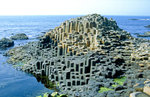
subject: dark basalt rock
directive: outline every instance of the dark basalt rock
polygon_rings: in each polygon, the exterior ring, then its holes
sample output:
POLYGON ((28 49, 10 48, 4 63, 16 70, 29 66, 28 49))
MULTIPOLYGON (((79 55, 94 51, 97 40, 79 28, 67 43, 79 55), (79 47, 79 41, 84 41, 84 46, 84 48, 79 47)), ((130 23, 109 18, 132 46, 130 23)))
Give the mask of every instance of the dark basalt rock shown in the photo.
POLYGON ((142 73, 138 73, 136 77, 139 78, 143 78, 143 74, 142 73))
POLYGON ((9 37, 13 40, 27 40, 28 38, 28 36, 27 35, 23 33, 18 33, 20 34, 17 34, 13 36, 9 37))
POLYGON ((124 87, 119 85, 119 87, 118 85, 115 89, 115 91, 126 89, 124 87))
POLYGON ((146 26, 143 27, 150 28, 150 25, 148 25, 146 26))
POLYGON ((42 32, 40 33, 46 34, 46 32, 42 32))
POLYGON ((148 32, 150 31, 146 32, 143 34, 137 34, 139 33, 135 34, 139 37, 150 37, 150 32, 148 32))
POLYGON ((10 39, 6 38, 2 38, 0 41, 0 48, 4 48, 14 46, 14 41, 13 41, 10 39))

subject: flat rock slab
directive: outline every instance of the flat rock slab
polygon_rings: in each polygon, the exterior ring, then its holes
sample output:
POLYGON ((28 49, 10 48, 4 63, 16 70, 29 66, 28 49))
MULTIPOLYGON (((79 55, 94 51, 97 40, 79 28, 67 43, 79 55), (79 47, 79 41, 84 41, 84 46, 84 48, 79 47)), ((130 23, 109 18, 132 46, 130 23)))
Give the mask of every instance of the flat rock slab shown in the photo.
POLYGON ((131 97, 150 97, 150 96, 142 92, 133 92, 135 93, 131 93, 130 96, 131 97))
POLYGON ((148 85, 147 83, 144 87, 144 88, 143 92, 149 95, 150 95, 150 82, 148 85))

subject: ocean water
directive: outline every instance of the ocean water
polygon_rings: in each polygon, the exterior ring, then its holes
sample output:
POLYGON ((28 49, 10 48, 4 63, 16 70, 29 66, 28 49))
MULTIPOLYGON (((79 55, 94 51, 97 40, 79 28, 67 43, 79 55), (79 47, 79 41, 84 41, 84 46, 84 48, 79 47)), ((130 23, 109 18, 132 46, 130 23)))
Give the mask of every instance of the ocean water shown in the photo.
MULTIPOLYGON (((49 30, 49 29, 53 29, 58 26, 64 21, 72 18, 79 17, 77 16, 0 16, 0 39, 4 37, 8 37, 8 38, 13 35, 19 33, 25 33, 28 35, 29 39, 30 40, 19 40, 15 41, 15 46, 17 46, 33 41, 37 41, 36 37, 37 37, 43 34, 43 33, 40 32, 45 32, 49 30)), ((6 63, 7 57, 3 56, 3 54, 7 51, 5 50, 0 50, 0 97, 34 97, 39 95, 45 92, 51 92, 54 90, 50 90, 45 87, 44 86, 44 85, 36 80, 36 78, 31 75, 17 70, 13 68, 11 64, 8 64, 6 63)), ((112 18, 118 22, 119 27, 129 32, 135 37, 137 37, 133 34, 137 33, 139 33, 141 34, 147 31, 150 31, 150 28, 145 28, 144 26, 150 25, 150 17, 140 16, 107 16, 105 17, 112 18), (130 19, 141 19, 139 20, 128 20, 130 19)), ((10 48, 6 49, 9 50, 10 48)), ((150 38, 146 38, 149 39, 150 39, 150 38)))
MULTIPOLYGON (((150 31, 150 28, 143 27, 149 25, 150 25, 150 16, 107 16, 105 17, 112 18, 117 21, 118 26, 128 32, 130 32, 133 37, 136 37, 135 33, 136 35, 136 33, 143 34, 145 32, 150 31), (139 19, 137 20, 129 20, 131 19, 139 19)), ((150 37, 145 37, 145 39, 150 39, 150 37)))
MULTIPOLYGON (((16 40, 15 42, 15 46, 19 46, 20 45, 25 44, 32 41, 37 41, 36 37, 37 37, 43 34, 42 32, 49 31, 47 30, 52 29, 60 25, 60 23, 68 19, 78 17, 76 16, 0 16, 0 39, 4 37, 8 37, 8 38, 13 35, 19 33, 24 33, 28 35, 29 39, 30 40, 16 40)), ((7 51, 7 50, 11 49, 9 48, 5 50, 0 50, 0 97, 35 97, 40 95, 43 93, 47 92, 51 92, 54 90, 47 89, 42 83, 37 81, 36 78, 31 75, 24 72, 18 71, 16 69, 15 70, 11 64, 7 64, 6 61, 8 58, 2 55, 7 51)))

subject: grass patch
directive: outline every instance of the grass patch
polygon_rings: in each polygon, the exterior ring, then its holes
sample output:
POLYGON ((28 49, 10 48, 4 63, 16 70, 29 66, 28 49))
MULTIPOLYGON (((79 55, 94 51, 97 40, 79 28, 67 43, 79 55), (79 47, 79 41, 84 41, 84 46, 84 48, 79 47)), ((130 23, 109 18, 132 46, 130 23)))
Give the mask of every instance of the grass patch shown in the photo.
POLYGON ((44 93, 43 96, 44 97, 48 97, 48 93, 44 93))
POLYGON ((41 95, 39 96, 35 96, 38 97, 43 97, 41 95))
POLYGON ((57 83, 57 87, 58 86, 61 84, 57 83))
POLYGON ((102 86, 98 92, 101 93, 108 91, 112 91, 114 90, 109 88, 103 87, 102 86))
POLYGON ((48 97, 48 93, 44 93, 43 95, 37 96, 35 97, 48 97))
MULTIPOLYGON (((67 95, 61 94, 59 96, 58 92, 53 92, 50 97, 69 97, 67 95)), ((48 97, 48 93, 43 93, 43 95, 37 96, 35 97, 48 97)))
POLYGON ((62 94, 59 96, 57 97, 69 97, 67 96, 63 94, 62 94))
MULTIPOLYGON (((113 84, 112 87, 116 88, 117 86, 122 85, 123 85, 126 80, 126 79, 125 75, 124 77, 116 78, 115 77, 114 82, 117 84, 113 84)), ((102 93, 108 91, 113 91, 114 89, 104 87, 100 87, 100 90, 97 92, 102 93)))
POLYGON ((114 88, 118 86, 119 85, 113 84, 112 87, 114 87, 114 88))
POLYGON ((58 94, 57 92, 53 92, 51 95, 51 97, 69 97, 67 95, 63 94, 58 94))
POLYGON ((50 95, 53 97, 57 97, 58 95, 58 93, 56 92, 54 92, 50 95))
POLYGON ((116 83, 119 85, 123 85, 126 79, 126 77, 121 77, 119 78, 115 78, 114 81, 116 83))

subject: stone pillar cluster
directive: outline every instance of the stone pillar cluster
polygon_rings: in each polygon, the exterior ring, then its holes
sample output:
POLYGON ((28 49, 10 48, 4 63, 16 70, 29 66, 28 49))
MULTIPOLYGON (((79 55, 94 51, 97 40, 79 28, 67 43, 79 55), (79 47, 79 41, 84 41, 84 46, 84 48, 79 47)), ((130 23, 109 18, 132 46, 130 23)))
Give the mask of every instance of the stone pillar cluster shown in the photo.
POLYGON ((25 71, 31 72, 35 74, 45 75, 49 77, 50 80, 59 84, 60 89, 67 93, 72 93, 69 95, 74 95, 75 91, 83 91, 90 80, 99 76, 103 76, 107 78, 111 78, 116 77, 122 74, 123 72, 119 66, 125 64, 126 60, 129 60, 132 51, 134 47, 133 41, 128 40, 132 38, 129 33, 118 28, 116 22, 112 20, 108 20, 108 19, 96 14, 90 15, 84 17, 80 17, 75 19, 68 20, 63 23, 58 27, 46 33, 45 37, 40 41, 36 48, 34 45, 33 51, 35 52, 33 56, 26 66, 25 71))
POLYGON ((150 43, 146 42, 141 44, 140 44, 139 48, 133 51, 133 53, 131 55, 131 60, 132 62, 137 64, 142 68, 150 68, 150 43))
MULTIPOLYGON (((74 19, 68 20, 61 24, 61 26, 57 27, 53 30, 47 33, 46 36, 48 36, 52 41, 57 42, 59 52, 65 54, 69 53, 70 56, 75 55, 87 54, 88 51, 96 51, 102 48, 107 49, 112 47, 121 46, 121 41, 123 41, 130 38, 131 37, 129 33, 126 32, 119 29, 115 21, 111 20, 109 20, 99 15, 94 15, 92 16, 82 17, 74 19)), ((59 54, 58 55, 59 57, 59 54)))
MULTIPOLYGON (((87 89, 86 85, 87 86, 90 79, 96 78, 100 76, 109 77, 107 78, 112 78, 121 74, 121 70, 117 65, 115 62, 117 60, 114 60, 111 56, 107 57, 107 55, 100 52, 92 53, 94 52, 89 52, 85 55, 75 56, 67 56, 63 55, 58 57, 56 54, 47 53, 52 55, 46 56, 46 52, 48 51, 43 51, 44 54, 45 52, 44 56, 40 57, 39 58, 37 61, 30 61, 28 66, 29 68, 27 69, 26 67, 26 71, 31 72, 34 74, 39 75, 48 76, 49 80, 56 83, 57 84, 59 84, 59 88, 64 91, 63 92, 73 96, 76 91, 80 91, 80 92, 85 90, 87 89)), ((52 52, 51 50, 50 52, 52 52)))

